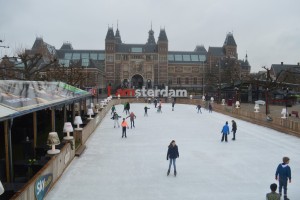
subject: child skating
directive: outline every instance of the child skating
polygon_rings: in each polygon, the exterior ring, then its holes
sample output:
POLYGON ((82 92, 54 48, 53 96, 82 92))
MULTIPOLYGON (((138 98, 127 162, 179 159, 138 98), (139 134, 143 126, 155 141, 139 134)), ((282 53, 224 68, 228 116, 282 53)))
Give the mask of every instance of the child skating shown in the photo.
POLYGON ((280 197, 282 194, 282 187, 284 191, 284 200, 289 200, 289 198, 287 196, 287 188, 288 180, 290 184, 291 182, 291 170, 288 164, 289 164, 290 159, 287 157, 283 157, 283 163, 279 164, 276 170, 275 177, 275 179, 279 181, 279 191, 280 197))
POLYGON ((126 132, 126 128, 130 128, 129 127, 126 121, 125 122, 125 118, 123 118, 123 120, 121 124, 122 128, 122 139, 125 135, 125 138, 127 138, 126 132))
POLYGON ((122 118, 115 112, 114 112, 113 116, 114 117, 110 118, 114 120, 114 128, 115 128, 117 124, 119 129, 120 126, 119 121, 118 122, 119 118, 122 118))
POLYGON ((149 108, 145 105, 144 109, 145 113, 144 111, 144 116, 148 116, 147 110, 149 109, 151 108, 149 108))
POLYGON ((134 120, 136 117, 136 116, 132 111, 128 117, 125 117, 127 118, 125 119, 130 118, 131 126, 131 130, 133 126, 135 128, 134 120))

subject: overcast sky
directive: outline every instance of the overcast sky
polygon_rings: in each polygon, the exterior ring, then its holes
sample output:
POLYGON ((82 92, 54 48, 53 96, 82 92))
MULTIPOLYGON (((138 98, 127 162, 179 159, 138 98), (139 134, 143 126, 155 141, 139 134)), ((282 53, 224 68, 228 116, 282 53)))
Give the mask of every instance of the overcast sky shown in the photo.
POLYGON ((9 49, 0 48, 0 56, 15 54, 16 49, 23 48, 31 48, 36 37, 43 37, 44 41, 59 49, 65 41, 72 43, 74 49, 103 49, 108 26, 113 26, 116 31, 117 21, 123 43, 145 44, 151 27, 151 21, 156 41, 161 27, 165 28, 169 42, 169 51, 193 51, 197 45, 204 45, 207 50, 211 47, 221 47, 228 32, 232 32, 238 47, 239 59, 244 59, 246 54, 252 67, 251 72, 260 71, 262 66, 270 67, 271 64, 277 64, 281 62, 288 64, 295 64, 300 62, 300 0, 294 0, 184 0, 66 0, 53 0, 49 1, 35 0, 0 0, 0 40, 5 40, 0 45, 10 45, 9 49))

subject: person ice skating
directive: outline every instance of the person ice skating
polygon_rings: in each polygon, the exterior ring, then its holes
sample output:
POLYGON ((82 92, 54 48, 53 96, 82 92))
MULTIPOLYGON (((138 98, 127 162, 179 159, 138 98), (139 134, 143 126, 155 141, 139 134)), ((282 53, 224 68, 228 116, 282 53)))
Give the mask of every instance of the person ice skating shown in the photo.
POLYGON ((111 115, 115 113, 114 112, 116 111, 115 105, 113 105, 111 109, 111 115))
POLYGON ((201 105, 199 103, 196 108, 198 110, 197 113, 199 113, 199 111, 202 115, 201 109, 201 105))
POLYGON ((148 116, 147 111, 149 109, 151 108, 149 108, 145 105, 144 109, 145 111, 144 116, 148 116))
POLYGON ((221 134, 222 132, 222 137, 221 142, 223 142, 225 137, 225 141, 226 143, 227 141, 227 135, 229 135, 229 128, 227 120, 226 122, 222 129, 221 134))
POLYGON ((158 113, 162 113, 162 103, 160 99, 157 111, 158 113))
POLYGON ((136 116, 132 111, 129 116, 126 118, 130 118, 131 126, 131 130, 132 128, 133 126, 135 129, 134 120, 136 117, 136 116))
POLYGON ((210 102, 208 106, 209 112, 209 113, 213 113, 212 112, 213 109, 211 104, 210 102))
POLYGON ((130 128, 129 127, 126 121, 125 122, 125 118, 123 118, 123 120, 121 124, 122 128, 122 139, 125 135, 125 138, 127 138, 126 132, 126 128, 130 128))
POLYGON ((276 170, 275 177, 275 179, 279 181, 279 191, 280 197, 282 194, 282 187, 284 191, 284 200, 289 200, 289 198, 287 196, 287 188, 288 180, 290 184, 291 182, 291 170, 288 164, 289 164, 290 159, 287 157, 283 157, 283 163, 279 164, 276 170))
POLYGON ((114 117, 110 118, 114 120, 114 128, 115 128, 117 124, 119 129, 120 126, 119 121, 119 118, 122 118, 115 112, 114 112, 113 116, 114 117))
POLYGON ((175 101, 173 99, 172 106, 172 111, 174 111, 175 101))
POLYGON ((274 183, 270 185, 271 192, 266 194, 266 200, 280 200, 280 194, 276 193, 277 185, 278 184, 274 183))
POLYGON ((180 157, 179 156, 178 147, 175 142, 175 140, 172 140, 168 147, 167 158, 167 160, 170 159, 169 166, 167 173, 167 175, 169 175, 171 168, 172 163, 173 163, 174 173, 175 177, 177 175, 176 166, 176 158, 180 157))
POLYGON ((130 113, 130 103, 128 101, 126 104, 126 109, 125 112, 126 110, 126 115, 130 113))
POLYGON ((232 121, 232 131, 230 132, 233 132, 233 136, 232 140, 235 140, 235 136, 237 129, 237 125, 235 121, 233 119, 232 121))
POLYGON ((155 109, 157 106, 158 101, 156 97, 154 100, 155 109))

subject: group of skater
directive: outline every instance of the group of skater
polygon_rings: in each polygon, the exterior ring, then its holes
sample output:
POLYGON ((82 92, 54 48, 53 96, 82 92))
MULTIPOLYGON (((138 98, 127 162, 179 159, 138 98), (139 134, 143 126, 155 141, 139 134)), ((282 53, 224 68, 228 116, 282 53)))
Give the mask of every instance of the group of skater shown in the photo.
MULTIPOLYGON (((290 200, 287 196, 287 186, 288 182, 291 183, 291 170, 288 164, 290 160, 288 157, 283 157, 282 162, 278 166, 275 173, 275 179, 278 180, 279 188, 276 183, 272 183, 270 186, 271 192, 266 194, 266 200, 280 200, 283 194, 283 200, 290 200), (276 192, 277 186, 279 193, 276 192)), ((122 139, 123 137, 127 138, 126 129, 129 129, 129 125, 127 124, 126 119, 129 118, 130 120, 130 125, 131 129, 136 127, 134 121, 136 119, 136 115, 132 112, 129 112, 130 108, 129 103, 125 103, 123 112, 129 116, 124 117, 120 125, 118 121, 121 117, 117 114, 115 106, 112 106, 111 110, 112 118, 110 118, 114 120, 114 128, 122 126, 122 139)), ((169 176, 171 171, 172 165, 174 170, 173 172, 175 177, 177 174, 176 163, 176 159, 179 158, 179 152, 178 147, 175 141, 176 140, 172 140, 168 146, 166 159, 170 161, 169 162, 167 173, 167 176, 169 176)), ((222 135, 221 142, 228 142, 228 136, 230 133, 230 128, 227 120, 221 130, 222 135)), ((232 126, 231 124, 232 140, 234 141, 236 140, 237 124, 235 120, 231 120, 232 126)), ((161 101, 154 99, 154 106, 157 112, 161 112, 162 105, 161 101)), ((148 109, 150 109, 146 104, 144 107, 144 116, 148 116, 148 109)), ((196 105, 197 113, 201 113, 201 105, 196 105)), ((208 108, 209 112, 212 112, 212 107, 209 102, 208 108)), ((172 111, 174 111, 175 101, 173 99, 172 106, 172 111)))
MULTIPOLYGON (((225 138, 225 142, 228 142, 228 138, 227 140, 229 133, 230 135, 230 129, 228 123, 228 121, 226 121, 224 126, 223 127, 221 131, 222 135, 221 142, 223 142, 225 138)), ((236 138, 237 125, 235 121, 236 120, 232 120, 232 128, 231 133, 232 131, 233 135, 232 139, 233 141, 237 139, 236 138)))

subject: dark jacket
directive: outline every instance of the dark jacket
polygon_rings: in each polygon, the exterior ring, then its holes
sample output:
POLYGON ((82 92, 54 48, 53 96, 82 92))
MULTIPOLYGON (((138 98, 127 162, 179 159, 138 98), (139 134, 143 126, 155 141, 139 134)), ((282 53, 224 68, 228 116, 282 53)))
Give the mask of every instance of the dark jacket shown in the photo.
POLYGON ((237 130, 237 126, 235 121, 233 121, 232 126, 232 131, 236 131, 237 130))
POLYGON ((173 146, 172 143, 170 146, 169 144, 167 155, 167 160, 168 158, 172 159, 180 157, 179 156, 178 147, 177 145, 173 146))
POLYGON ((283 180, 287 180, 287 179, 291 180, 291 171, 290 167, 286 164, 284 163, 280 163, 282 164, 279 164, 276 171, 275 176, 276 178, 279 174, 279 179, 283 180))

